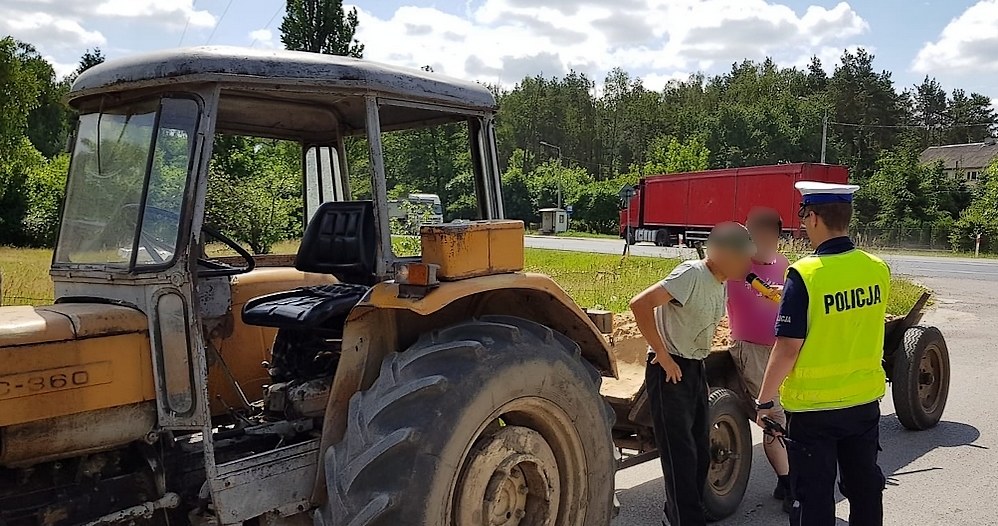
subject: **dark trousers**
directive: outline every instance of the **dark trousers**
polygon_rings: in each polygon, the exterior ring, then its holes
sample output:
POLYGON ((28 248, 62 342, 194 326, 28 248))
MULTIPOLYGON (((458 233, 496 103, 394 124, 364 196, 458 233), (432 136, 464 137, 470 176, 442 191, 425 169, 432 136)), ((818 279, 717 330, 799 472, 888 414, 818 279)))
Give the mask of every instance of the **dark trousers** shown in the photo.
POLYGON ((849 526, 881 526, 883 522, 882 496, 885 485, 885 478, 877 463, 879 448, 879 426, 880 414, 879 401, 860 406, 838 410, 807 412, 788 412, 788 436, 800 446, 788 449, 791 483, 796 501, 790 515, 790 523, 794 526, 832 526, 836 523, 834 487, 837 473, 840 477, 840 491, 850 502, 849 526))
POLYGON ((657 364, 648 363, 646 367, 646 385, 652 410, 654 434, 660 457, 666 489, 665 516, 671 526, 702 526, 706 524, 703 509, 703 496, 709 464, 709 435, 707 385, 703 361, 672 356, 682 371, 682 379, 678 384, 667 382, 664 370, 657 364))

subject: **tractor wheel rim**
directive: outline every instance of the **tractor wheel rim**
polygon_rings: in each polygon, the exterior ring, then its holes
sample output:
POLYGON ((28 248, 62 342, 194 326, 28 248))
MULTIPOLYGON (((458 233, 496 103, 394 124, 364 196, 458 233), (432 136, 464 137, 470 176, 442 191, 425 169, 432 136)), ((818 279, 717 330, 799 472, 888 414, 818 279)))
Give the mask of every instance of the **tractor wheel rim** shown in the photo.
POLYGON ((731 491, 735 484, 738 467, 738 453, 741 440, 737 432, 737 424, 731 415, 721 415, 713 424, 710 431, 710 464, 708 476, 708 481, 716 495, 725 495, 731 491))
POLYGON ((560 487, 558 463, 550 446, 540 433, 529 428, 517 426, 503 426, 493 434, 480 438, 466 460, 462 472, 462 482, 455 492, 455 517, 457 526, 530 526, 547 524, 557 513, 560 497, 560 487))
POLYGON ((930 414, 935 412, 939 403, 942 386, 941 378, 942 370, 941 354, 937 346, 933 345, 926 348, 919 362, 919 369, 917 389, 920 406, 924 412, 930 414))

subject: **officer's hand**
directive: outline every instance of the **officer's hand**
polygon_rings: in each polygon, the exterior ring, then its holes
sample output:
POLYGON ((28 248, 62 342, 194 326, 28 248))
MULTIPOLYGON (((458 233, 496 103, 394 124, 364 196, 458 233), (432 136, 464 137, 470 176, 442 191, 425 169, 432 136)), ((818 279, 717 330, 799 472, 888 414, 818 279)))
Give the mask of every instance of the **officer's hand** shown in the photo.
POLYGON ((673 360, 669 354, 665 353, 663 358, 659 359, 659 354, 656 354, 651 363, 657 363, 664 371, 666 375, 666 381, 678 384, 681 381, 682 373, 677 363, 673 360))
POLYGON ((775 285, 775 284, 770 286, 770 288, 782 295, 782 294, 784 290, 784 285, 775 285))
MULTIPOLYGON (((757 411, 757 415, 756 422, 758 426, 765 430, 767 426, 763 419, 766 418, 770 418, 771 420, 773 414, 775 413, 775 409, 761 409, 757 411)), ((782 434, 774 431, 774 436, 782 434)))

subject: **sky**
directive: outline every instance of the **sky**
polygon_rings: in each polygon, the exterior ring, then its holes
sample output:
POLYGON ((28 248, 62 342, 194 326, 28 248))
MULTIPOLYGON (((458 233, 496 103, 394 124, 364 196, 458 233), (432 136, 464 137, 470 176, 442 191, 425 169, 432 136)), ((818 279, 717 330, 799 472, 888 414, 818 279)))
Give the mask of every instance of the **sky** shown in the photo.
MULTIPOLYGON (((961 88, 998 98, 998 0, 857 0, 849 1, 791 0, 491 0, 347 0, 359 10, 360 23, 357 36, 366 46, 365 59, 416 67, 427 65, 447 75, 512 87, 525 76, 541 74, 550 78, 576 69, 599 82, 611 68, 620 67, 643 80, 646 87, 660 90, 670 79, 685 78, 692 72, 722 73, 734 62, 771 56, 781 65, 803 67, 816 54, 830 73, 844 49, 866 48, 876 55, 875 67, 890 70, 899 90, 919 83, 926 75, 938 78, 945 89, 961 88)), ((34 45, 63 75, 71 71, 86 48, 100 47, 108 58, 177 46, 223 45, 280 48, 279 27, 284 14, 284 0, 0 0, 0 35, 8 34, 34 45)))

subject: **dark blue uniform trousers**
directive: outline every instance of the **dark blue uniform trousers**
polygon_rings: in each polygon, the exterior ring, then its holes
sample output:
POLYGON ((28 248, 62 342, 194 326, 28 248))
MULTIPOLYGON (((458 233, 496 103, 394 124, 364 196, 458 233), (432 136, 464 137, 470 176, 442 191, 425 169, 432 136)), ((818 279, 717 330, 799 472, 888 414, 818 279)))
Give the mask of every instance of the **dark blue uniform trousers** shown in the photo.
POLYGON ((832 526, 836 523, 834 490, 836 475, 840 476, 839 489, 850 505, 849 526, 883 526, 882 496, 885 485, 885 478, 877 463, 879 449, 879 426, 880 414, 879 401, 864 405, 840 410, 804 412, 788 412, 788 435, 798 446, 788 448, 791 483, 796 501, 790 515, 790 525, 795 526, 832 526))
POLYGON ((682 380, 678 383, 667 382, 663 368, 657 364, 646 363, 646 383, 653 419, 654 436, 659 453, 666 490, 663 525, 676 526, 704 526, 706 522, 703 510, 703 496, 709 465, 709 434, 707 385, 703 360, 687 359, 672 354, 682 373, 682 380))

